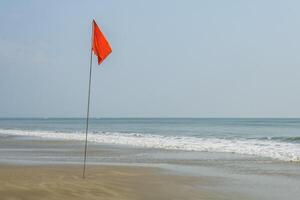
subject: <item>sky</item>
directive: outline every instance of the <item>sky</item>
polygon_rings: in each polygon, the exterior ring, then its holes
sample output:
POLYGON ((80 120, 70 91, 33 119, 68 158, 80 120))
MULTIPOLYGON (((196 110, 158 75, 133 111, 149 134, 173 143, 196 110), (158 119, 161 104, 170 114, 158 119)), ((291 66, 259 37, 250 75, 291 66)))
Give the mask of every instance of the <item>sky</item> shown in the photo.
POLYGON ((84 117, 86 113, 89 69, 91 29, 91 23, 94 18, 109 41, 114 51, 99 67, 94 55, 91 96, 91 117, 300 117, 300 2, 268 0, 238 1, 162 0, 127 0, 63 1, 1 0, 0 5, 0 117, 84 117))

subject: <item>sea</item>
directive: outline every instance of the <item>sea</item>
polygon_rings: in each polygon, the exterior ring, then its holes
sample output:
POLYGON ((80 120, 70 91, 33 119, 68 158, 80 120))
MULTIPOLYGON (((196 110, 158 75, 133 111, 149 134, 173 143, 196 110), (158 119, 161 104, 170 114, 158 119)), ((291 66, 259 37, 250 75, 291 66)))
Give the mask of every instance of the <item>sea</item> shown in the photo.
MULTIPOLYGON (((89 120, 89 130, 88 141, 94 143, 104 144, 125 145, 142 148, 190 151, 229 153, 256 156, 291 162, 300 162, 300 118, 98 118, 100 119, 93 118, 89 120)), ((39 137, 46 139, 71 140, 76 140, 80 141, 85 139, 85 131, 86 119, 82 118, 11 118, 7 119, 3 118, 0 121, 0 134, 4 135, 27 136, 39 137)))
MULTIPOLYGON (((91 118, 89 122, 87 157, 87 172, 90 165, 128 165, 154 167, 163 169, 165 173, 173 173, 177 175, 199 177, 202 181, 198 188, 203 190, 207 190, 220 195, 220 199, 259 199, 266 200, 299 199, 300 189, 300 118, 151 118, 91 118)), ((82 165, 84 152, 86 120, 82 118, 1 118, 0 123, 0 165, 53 165, 82 165)))

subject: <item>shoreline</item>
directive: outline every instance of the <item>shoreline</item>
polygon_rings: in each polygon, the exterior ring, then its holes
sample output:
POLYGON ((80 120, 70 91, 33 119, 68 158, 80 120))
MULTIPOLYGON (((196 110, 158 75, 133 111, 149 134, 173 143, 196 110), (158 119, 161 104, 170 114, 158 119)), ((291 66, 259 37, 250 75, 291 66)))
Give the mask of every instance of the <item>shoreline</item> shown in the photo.
POLYGON ((83 143, 79 141, 47 140, 36 137, 14 136, 5 137, 0 135, 0 199, 10 200, 15 199, 29 200, 40 199, 102 199, 145 199, 198 199, 233 199, 262 199, 267 200, 292 199, 300 196, 300 191, 297 187, 300 183, 299 163, 290 163, 244 155, 203 152, 196 152, 141 148, 132 148, 124 146, 89 143, 87 164, 87 178, 82 189, 82 177, 83 143))
MULTIPOLYGON (((101 145, 105 144, 108 145, 126 146, 134 148, 141 148, 182 151, 191 151, 217 153, 232 153, 244 156, 253 156, 258 158, 267 159, 265 158, 288 162, 296 162, 300 163, 299 146, 298 142, 294 142, 299 140, 299 137, 255 137, 251 138, 243 137, 235 138, 203 137, 185 136, 150 134, 137 133, 133 132, 128 133, 116 132, 96 131, 89 134, 88 143, 97 143, 101 145)), ((65 131, 27 130, 17 129, 0 129, 0 133, 8 137, 29 138, 33 139, 34 138, 41 141, 45 140, 48 141, 62 141, 81 142, 85 140, 85 135, 83 132, 65 131)))

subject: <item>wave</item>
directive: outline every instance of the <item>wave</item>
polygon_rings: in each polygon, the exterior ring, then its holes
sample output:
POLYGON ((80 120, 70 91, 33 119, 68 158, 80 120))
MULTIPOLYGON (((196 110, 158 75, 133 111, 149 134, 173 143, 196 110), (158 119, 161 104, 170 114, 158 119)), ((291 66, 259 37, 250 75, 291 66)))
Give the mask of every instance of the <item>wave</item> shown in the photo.
MULTIPOLYGON (((266 157, 286 161, 293 161, 300 162, 300 144, 274 140, 270 140, 270 138, 265 139, 231 139, 209 138, 202 138, 187 136, 166 136, 149 134, 135 133, 100 132, 90 132, 88 139, 91 142, 106 144, 111 144, 128 145, 136 147, 155 148, 175 150, 197 151, 208 152, 224 152, 258 156, 261 157, 266 157)), ((0 129, 0 133, 8 135, 31 136, 53 139, 76 140, 85 140, 85 134, 81 132, 74 132, 44 131, 20 130, 0 129)))
POLYGON ((300 143, 300 137, 296 137, 298 136, 294 137, 282 136, 283 137, 279 136, 274 136, 276 137, 265 137, 259 138, 257 139, 266 140, 271 140, 280 141, 287 142, 300 143))

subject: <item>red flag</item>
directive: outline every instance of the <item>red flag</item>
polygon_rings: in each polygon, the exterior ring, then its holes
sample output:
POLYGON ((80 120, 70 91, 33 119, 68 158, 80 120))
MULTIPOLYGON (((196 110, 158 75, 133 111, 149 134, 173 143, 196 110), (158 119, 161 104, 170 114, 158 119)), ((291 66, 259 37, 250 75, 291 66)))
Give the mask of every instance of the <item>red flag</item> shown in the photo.
POLYGON ((105 58, 112 52, 112 50, 108 42, 96 23, 94 19, 93 21, 93 35, 92 40, 93 38, 92 45, 92 50, 97 57, 98 57, 98 64, 100 65, 105 58))

